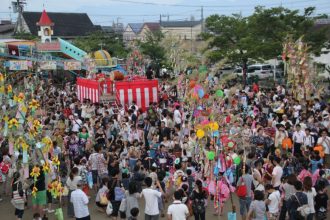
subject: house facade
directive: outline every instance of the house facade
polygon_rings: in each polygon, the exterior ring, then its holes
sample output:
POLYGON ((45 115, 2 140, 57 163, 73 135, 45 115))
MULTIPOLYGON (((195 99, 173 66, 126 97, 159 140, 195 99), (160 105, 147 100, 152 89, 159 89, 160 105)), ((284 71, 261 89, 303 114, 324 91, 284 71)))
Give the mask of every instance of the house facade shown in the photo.
POLYGON ((138 37, 143 43, 146 39, 146 37, 148 33, 157 31, 161 30, 160 24, 158 23, 144 23, 139 34, 139 37, 138 37))
POLYGON ((180 40, 198 40, 202 31, 202 22, 200 21, 166 21, 160 23, 161 29, 164 35, 169 35, 175 37, 176 37, 180 40))
POLYGON ((140 39, 139 38, 139 33, 140 33, 143 26, 143 23, 129 23, 126 27, 123 33, 123 41, 126 43, 128 43, 132 41, 140 39))

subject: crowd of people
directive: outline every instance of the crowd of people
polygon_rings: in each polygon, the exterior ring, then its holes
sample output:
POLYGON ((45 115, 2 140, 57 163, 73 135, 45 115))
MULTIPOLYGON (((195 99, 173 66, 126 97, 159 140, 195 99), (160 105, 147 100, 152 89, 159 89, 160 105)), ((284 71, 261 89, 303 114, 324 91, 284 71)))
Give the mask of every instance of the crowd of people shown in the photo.
MULTIPOLYGON (((75 86, 68 84, 63 89, 52 85, 51 80, 44 80, 34 88, 35 97, 41 104, 41 108, 38 112, 42 122, 42 134, 52 139, 52 148, 47 155, 51 165, 49 173, 41 172, 32 185, 31 178, 25 178, 18 166, 22 161, 22 152, 10 156, 7 137, 2 137, 0 169, 4 199, 11 198, 17 219, 24 219, 24 211, 31 199, 35 219, 40 219, 51 214, 57 204, 67 206, 67 213, 64 213, 64 219, 75 218, 79 220, 87 220, 92 218, 89 208, 93 207, 113 219, 136 219, 157 220, 167 215, 170 220, 182 220, 190 217, 196 220, 205 220, 208 205, 214 208, 214 216, 221 216, 229 210, 223 210, 226 203, 233 203, 233 197, 239 199, 239 208, 237 214, 243 219, 263 220, 288 219, 327 219, 330 154, 330 122, 329 118, 330 106, 321 96, 308 101, 295 99, 290 90, 280 85, 270 89, 260 89, 257 84, 243 88, 219 85, 210 74, 203 84, 203 97, 195 97, 192 93, 194 86, 191 80, 182 78, 174 85, 166 81, 159 83, 160 100, 143 109, 133 101, 128 107, 115 104, 92 103, 88 99, 80 101, 77 97, 75 86), (54 199, 48 188, 49 184, 59 179, 65 187, 60 201, 54 199), (212 130, 209 125, 213 120, 219 126, 212 130), (53 157, 59 158, 59 165, 52 165, 53 157), (141 209, 140 197, 145 201, 144 210, 141 209), (16 172, 10 173, 12 167, 17 167, 16 172)), ((30 171, 35 166, 43 167, 35 153, 34 148, 29 148, 30 171)))

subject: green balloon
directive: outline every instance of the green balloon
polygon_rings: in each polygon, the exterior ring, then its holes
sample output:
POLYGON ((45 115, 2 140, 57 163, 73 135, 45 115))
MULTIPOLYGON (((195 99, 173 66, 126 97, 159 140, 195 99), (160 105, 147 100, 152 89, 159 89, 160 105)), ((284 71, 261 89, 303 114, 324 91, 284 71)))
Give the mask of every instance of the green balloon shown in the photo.
POLYGON ((217 90, 216 92, 216 96, 219 97, 224 97, 224 94, 222 90, 217 90))
POLYGON ((241 161, 240 157, 235 157, 234 160, 234 164, 239 165, 241 161))
POLYGON ((214 160, 215 156, 215 153, 212 151, 208 152, 208 155, 207 156, 209 160, 214 160))

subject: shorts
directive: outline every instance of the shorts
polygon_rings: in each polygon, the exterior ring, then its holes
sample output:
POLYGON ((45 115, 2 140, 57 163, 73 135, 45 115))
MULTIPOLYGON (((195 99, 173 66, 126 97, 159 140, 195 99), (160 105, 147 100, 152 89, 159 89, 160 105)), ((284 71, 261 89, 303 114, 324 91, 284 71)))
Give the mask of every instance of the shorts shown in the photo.
POLYGON ((245 216, 243 215, 247 215, 247 213, 248 213, 251 202, 252 202, 251 197, 247 197, 243 198, 239 198, 240 211, 240 215, 245 216))
POLYGON ((16 208, 15 211, 15 216, 20 219, 22 219, 24 213, 24 209, 22 210, 16 208))
POLYGON ((46 205, 47 203, 47 199, 46 190, 42 190, 44 191, 39 191, 37 192, 35 198, 33 195, 32 198, 32 205, 46 205))

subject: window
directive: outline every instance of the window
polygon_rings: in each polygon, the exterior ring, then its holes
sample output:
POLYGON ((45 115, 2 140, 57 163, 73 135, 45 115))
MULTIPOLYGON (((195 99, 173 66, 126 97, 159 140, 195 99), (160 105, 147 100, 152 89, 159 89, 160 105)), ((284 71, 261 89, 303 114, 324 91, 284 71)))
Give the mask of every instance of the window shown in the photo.
POLYGON ((49 28, 45 28, 44 31, 44 35, 46 36, 50 36, 50 32, 49 28))

